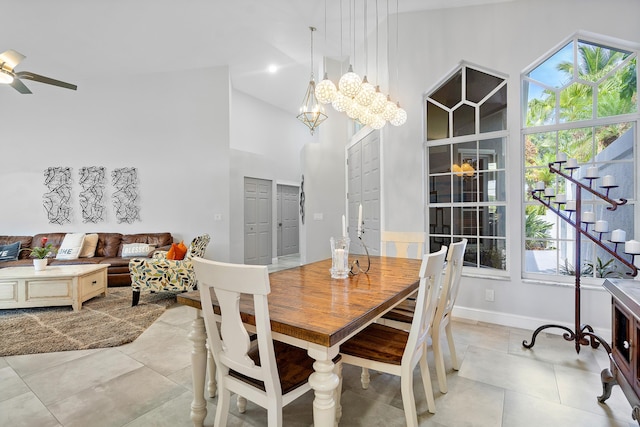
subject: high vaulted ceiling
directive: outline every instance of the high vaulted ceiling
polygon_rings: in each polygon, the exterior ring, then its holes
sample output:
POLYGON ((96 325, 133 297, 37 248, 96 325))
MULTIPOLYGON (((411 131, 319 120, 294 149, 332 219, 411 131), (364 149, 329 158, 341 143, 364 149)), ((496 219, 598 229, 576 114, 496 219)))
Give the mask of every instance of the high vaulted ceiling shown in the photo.
MULTIPOLYGON (((310 66, 309 26, 318 27, 315 37, 315 60, 319 61, 323 55, 338 56, 340 52, 340 4, 343 8, 342 21, 346 39, 349 22, 349 8, 353 7, 362 26, 364 0, 229 0, 3 0, 0 30, 0 52, 13 48, 27 57, 15 70, 25 70, 79 85, 78 90, 82 90, 82 81, 103 77, 139 78, 148 73, 184 70, 229 65, 233 87, 296 115, 309 80, 310 66), (273 74, 266 71, 271 63, 280 69, 273 74), (325 27, 325 3, 327 10, 325 27)), ((394 14, 397 7, 400 12, 467 6, 513 0, 377 0, 381 22, 385 16, 387 8, 394 14)), ((33 95, 21 95, 10 87, 0 87, 0 100, 15 96, 36 96, 43 84, 30 82, 33 95)), ((376 0, 367 0, 370 29, 375 21, 376 0)), ((184 90, 196 90, 186 81, 184 90)))

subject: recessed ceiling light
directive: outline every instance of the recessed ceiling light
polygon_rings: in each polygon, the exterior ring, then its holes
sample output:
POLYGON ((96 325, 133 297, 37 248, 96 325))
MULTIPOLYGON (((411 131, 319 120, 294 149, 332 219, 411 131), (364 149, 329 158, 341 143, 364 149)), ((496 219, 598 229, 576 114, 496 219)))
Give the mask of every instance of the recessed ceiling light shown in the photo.
POLYGON ((270 73, 274 73, 277 72, 278 68, 275 64, 272 64, 268 66, 268 70, 270 73))

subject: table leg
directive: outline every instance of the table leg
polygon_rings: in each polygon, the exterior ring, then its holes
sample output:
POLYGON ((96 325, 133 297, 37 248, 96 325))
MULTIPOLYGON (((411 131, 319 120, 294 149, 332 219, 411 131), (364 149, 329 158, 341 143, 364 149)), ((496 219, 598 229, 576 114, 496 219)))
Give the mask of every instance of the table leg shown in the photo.
POLYGON ((330 427, 337 425, 336 410, 336 403, 334 399, 335 394, 340 381, 334 370, 334 364, 332 360, 337 353, 331 356, 331 352, 328 353, 325 347, 323 352, 322 350, 308 349, 308 354, 316 360, 313 365, 315 372, 309 377, 309 382, 315 394, 315 398, 313 404, 313 411, 314 427, 330 427))
POLYGON ((187 337, 193 342, 193 346, 191 356, 193 388, 193 398, 190 416, 193 423, 194 427, 202 427, 207 414, 207 403, 204 397, 204 390, 206 374, 207 354, 208 352, 205 345, 206 341, 206 333, 203 319, 201 315, 201 311, 197 309, 195 318, 191 325, 192 329, 187 337))

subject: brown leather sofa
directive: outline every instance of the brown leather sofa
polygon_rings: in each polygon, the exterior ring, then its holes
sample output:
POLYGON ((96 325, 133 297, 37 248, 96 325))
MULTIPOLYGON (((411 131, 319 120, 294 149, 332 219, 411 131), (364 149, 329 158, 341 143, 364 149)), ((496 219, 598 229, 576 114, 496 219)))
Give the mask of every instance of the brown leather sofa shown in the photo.
MULTIPOLYGON (((88 258, 80 258, 72 260, 60 260, 53 258, 49 259, 49 265, 80 264, 90 264, 103 263, 110 264, 107 271, 109 287, 130 286, 131 282, 129 271, 129 262, 131 258, 122 258, 122 245, 130 243, 146 243, 155 246, 155 250, 168 250, 173 242, 173 236, 169 233, 149 233, 131 234, 109 233, 98 233, 98 241, 94 257, 88 258)), ((0 235, 0 245, 10 244, 21 241, 21 250, 18 260, 0 262, 0 268, 16 266, 28 266, 33 264, 29 251, 24 249, 39 246, 43 236, 56 248, 60 247, 64 238, 67 233, 44 233, 31 236, 8 236, 0 235)), ((151 257, 153 251, 147 256, 151 257)))

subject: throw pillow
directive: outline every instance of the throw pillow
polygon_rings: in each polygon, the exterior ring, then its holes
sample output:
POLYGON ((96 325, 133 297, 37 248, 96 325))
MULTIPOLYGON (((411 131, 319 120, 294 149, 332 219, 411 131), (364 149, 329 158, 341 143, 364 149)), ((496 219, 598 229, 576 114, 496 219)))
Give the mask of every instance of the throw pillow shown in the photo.
POLYGON ((0 261, 6 261, 17 260, 19 255, 21 246, 21 242, 17 242, 5 245, 0 245, 0 261))
POLYGON ((167 254, 166 258, 170 260, 183 260, 186 254, 188 249, 185 245, 183 241, 182 240, 179 244, 173 243, 167 254))
POLYGON ((151 251, 155 249, 154 245, 143 243, 132 243, 130 244, 123 244, 122 251, 122 257, 146 257, 151 251))
POLYGON ((80 252, 79 257, 84 258, 82 257, 90 258, 94 257, 96 248, 98 243, 98 236, 97 232, 92 234, 86 234, 84 242, 82 248, 80 252))
POLYGON ((85 233, 67 233, 60 247, 57 252, 56 259, 60 259, 71 260, 77 259, 82 248, 85 237, 85 233))

